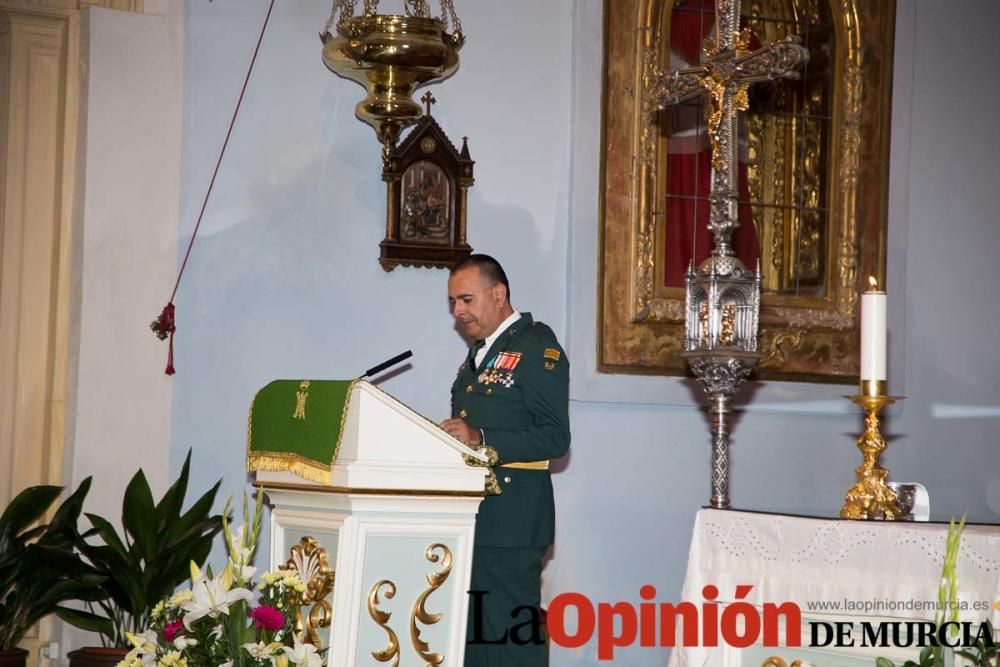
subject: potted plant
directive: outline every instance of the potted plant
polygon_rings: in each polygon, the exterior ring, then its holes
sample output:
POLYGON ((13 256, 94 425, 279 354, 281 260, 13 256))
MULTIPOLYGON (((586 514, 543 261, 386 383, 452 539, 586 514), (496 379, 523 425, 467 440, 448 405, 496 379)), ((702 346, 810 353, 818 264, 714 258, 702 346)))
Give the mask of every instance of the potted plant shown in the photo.
POLYGON ((252 566, 263 514, 262 494, 258 493, 256 506, 251 516, 245 494, 243 505, 244 525, 233 531, 227 521, 229 504, 224 512, 223 524, 229 559, 221 573, 217 575, 191 564, 191 588, 183 589, 158 604, 151 615, 151 623, 144 632, 129 634, 132 648, 119 667, 140 667, 144 665, 173 665, 247 667, 322 667, 325 663, 326 648, 312 644, 302 625, 303 617, 311 613, 302 608, 316 591, 314 580, 302 581, 298 569, 286 567, 263 573, 255 583, 256 568, 252 566))
POLYGON ((85 559, 105 578, 101 585, 103 596, 87 601, 86 609, 59 609, 59 617, 77 627, 101 634, 103 646, 70 652, 71 664, 80 667, 95 664, 117 663, 130 646, 126 633, 138 633, 149 625, 151 612, 156 603, 167 596, 189 576, 191 562, 202 564, 209 556, 214 538, 222 528, 221 516, 210 513, 221 481, 194 502, 187 511, 182 510, 188 485, 191 455, 189 451, 179 477, 156 504, 145 476, 141 468, 131 479, 124 494, 121 520, 124 535, 119 535, 111 523, 98 515, 86 513, 93 528, 83 535, 77 546, 85 559))
POLYGON ((26 488, 11 501, 0 517, 0 665, 7 667, 25 664, 26 651, 15 648, 28 629, 68 600, 92 600, 100 596, 101 578, 92 567, 80 560, 73 547, 78 541, 77 523, 92 480, 88 477, 59 507, 48 524, 37 524, 62 491, 62 487, 46 485, 26 488))

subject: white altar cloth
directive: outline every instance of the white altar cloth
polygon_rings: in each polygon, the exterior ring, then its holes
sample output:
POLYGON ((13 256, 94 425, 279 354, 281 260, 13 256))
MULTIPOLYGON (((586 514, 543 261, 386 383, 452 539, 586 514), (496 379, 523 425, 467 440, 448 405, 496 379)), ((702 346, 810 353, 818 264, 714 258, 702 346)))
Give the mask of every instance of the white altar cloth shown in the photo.
MULTIPOLYGON (((933 621, 934 611, 905 609, 905 600, 936 601, 948 525, 935 523, 850 521, 737 511, 702 509, 697 513, 681 599, 700 606, 704 601, 702 588, 712 583, 719 588, 719 603, 732 602, 738 584, 754 586, 746 600, 758 607, 764 603, 798 602, 804 617, 875 617, 933 621), (865 612, 842 609, 809 610, 809 602, 880 601, 897 603, 896 607, 865 612)), ((1000 526, 970 525, 965 528, 957 564, 958 600, 989 602, 987 610, 960 613, 960 621, 991 621, 994 628, 1000 626, 1000 612, 993 606, 1000 597, 1000 526)), ((726 665, 723 648, 684 648, 677 646, 671 653, 670 666, 726 665)))

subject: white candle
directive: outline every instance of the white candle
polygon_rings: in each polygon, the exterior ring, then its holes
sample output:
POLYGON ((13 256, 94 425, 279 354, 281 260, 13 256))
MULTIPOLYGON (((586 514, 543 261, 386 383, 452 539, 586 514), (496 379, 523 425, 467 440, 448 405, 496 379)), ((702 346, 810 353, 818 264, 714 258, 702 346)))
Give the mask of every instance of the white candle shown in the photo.
POLYGON ((886 380, 887 338, 887 306, 886 293, 877 290, 877 282, 874 277, 869 277, 870 290, 862 294, 861 301, 861 380, 886 380))

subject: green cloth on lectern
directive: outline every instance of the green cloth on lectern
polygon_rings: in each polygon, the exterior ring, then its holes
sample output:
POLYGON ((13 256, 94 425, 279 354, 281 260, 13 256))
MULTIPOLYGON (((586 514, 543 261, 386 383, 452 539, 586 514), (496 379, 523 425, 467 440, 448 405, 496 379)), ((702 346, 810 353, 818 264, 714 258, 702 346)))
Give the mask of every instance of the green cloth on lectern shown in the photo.
POLYGON ((247 441, 247 468, 251 471, 289 471, 313 482, 328 483, 330 470, 335 462, 342 436, 342 429, 354 380, 276 380, 263 387, 254 398, 250 410, 247 441))

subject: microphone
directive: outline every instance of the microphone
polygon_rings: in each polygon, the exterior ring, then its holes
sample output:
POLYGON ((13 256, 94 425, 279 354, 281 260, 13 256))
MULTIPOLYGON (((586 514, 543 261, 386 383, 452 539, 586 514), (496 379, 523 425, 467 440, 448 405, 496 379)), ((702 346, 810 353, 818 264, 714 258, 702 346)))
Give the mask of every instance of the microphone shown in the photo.
POLYGON ((362 375, 358 378, 360 379, 373 376, 411 357, 412 355, 412 350, 408 350, 369 369, 362 375))

